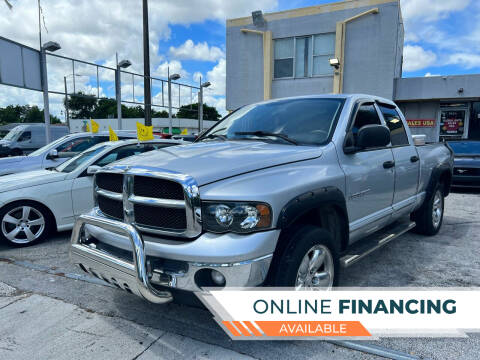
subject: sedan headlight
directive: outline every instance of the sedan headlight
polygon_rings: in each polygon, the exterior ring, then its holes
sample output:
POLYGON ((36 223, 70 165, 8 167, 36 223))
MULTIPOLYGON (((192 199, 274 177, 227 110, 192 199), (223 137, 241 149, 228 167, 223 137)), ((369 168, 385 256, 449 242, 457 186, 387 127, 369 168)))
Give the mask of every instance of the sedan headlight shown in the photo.
POLYGON ((204 230, 219 233, 229 232, 242 233, 247 233, 270 228, 272 223, 272 212, 270 207, 267 203, 249 202, 202 202, 202 218, 204 230))

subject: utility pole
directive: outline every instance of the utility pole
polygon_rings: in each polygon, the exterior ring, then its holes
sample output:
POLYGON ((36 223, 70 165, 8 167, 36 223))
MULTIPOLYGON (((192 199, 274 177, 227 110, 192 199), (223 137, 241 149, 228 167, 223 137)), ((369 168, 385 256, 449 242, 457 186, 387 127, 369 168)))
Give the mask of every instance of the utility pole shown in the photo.
POLYGON ((145 113, 145 126, 152 126, 151 111, 151 87, 150 68, 149 45, 149 36, 148 13, 148 0, 143 0, 143 43, 144 65, 144 91, 145 113))
POLYGON ((69 130, 70 133, 70 123, 68 107, 68 99, 67 84, 67 80, 66 76, 64 76, 64 80, 65 96, 65 111, 66 123, 69 130))
POLYGON ((48 82, 47 72, 46 55, 46 49, 42 45, 40 54, 41 60, 41 65, 42 85, 44 105, 44 120, 45 124, 46 144, 51 143, 50 122, 49 105, 48 82))

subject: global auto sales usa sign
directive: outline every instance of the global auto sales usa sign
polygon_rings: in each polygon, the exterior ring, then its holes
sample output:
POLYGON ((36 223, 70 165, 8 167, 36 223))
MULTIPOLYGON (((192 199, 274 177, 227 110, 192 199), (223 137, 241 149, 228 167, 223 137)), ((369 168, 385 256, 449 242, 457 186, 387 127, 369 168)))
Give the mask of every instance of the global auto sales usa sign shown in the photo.
POLYGON ((407 119, 407 123, 409 127, 435 127, 435 119, 407 119))

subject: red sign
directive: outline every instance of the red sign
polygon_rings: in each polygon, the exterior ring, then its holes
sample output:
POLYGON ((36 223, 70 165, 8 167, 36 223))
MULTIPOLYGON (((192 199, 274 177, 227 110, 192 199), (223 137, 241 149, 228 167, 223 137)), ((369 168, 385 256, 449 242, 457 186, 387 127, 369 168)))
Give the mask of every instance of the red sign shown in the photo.
POLYGON ((407 119, 407 123, 409 127, 435 127, 435 119, 407 119))

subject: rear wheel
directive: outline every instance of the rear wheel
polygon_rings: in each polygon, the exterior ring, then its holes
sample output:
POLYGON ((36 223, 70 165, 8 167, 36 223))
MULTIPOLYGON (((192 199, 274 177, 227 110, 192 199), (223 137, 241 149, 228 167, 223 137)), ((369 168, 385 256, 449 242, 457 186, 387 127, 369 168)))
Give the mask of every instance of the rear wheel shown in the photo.
POLYGON ((36 204, 18 202, 8 205, 0 210, 0 238, 5 241, 14 246, 27 246, 44 239, 52 228, 52 222, 48 213, 44 208, 36 204))
POLYGON ((444 209, 444 188, 442 183, 437 183, 432 193, 425 201, 421 208, 412 214, 412 218, 416 223, 415 232, 429 236, 437 234, 441 227, 443 221, 444 209))
POLYGON ((338 284, 339 276, 339 254, 334 244, 333 239, 329 232, 321 228, 310 225, 304 225, 289 232, 284 240, 288 242, 282 254, 278 254, 279 258, 275 259, 272 266, 274 266, 271 281, 271 285, 281 287, 293 287, 298 290, 303 289, 323 288, 328 289, 338 284))

